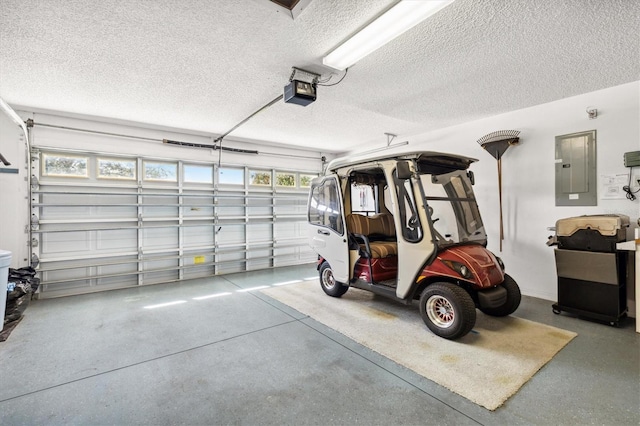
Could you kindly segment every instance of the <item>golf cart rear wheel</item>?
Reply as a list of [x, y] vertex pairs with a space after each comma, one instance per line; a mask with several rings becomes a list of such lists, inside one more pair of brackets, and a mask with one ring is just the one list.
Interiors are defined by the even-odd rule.
[[480, 307], [481, 311], [486, 314], [497, 317], [510, 315], [512, 313], [518, 308], [521, 301], [521, 293], [519, 287], [513, 278], [506, 274], [505, 274], [503, 283], [500, 285], [507, 290], [507, 300], [503, 305], [495, 308], [484, 308]]
[[461, 337], [467, 334], [475, 326], [476, 316], [475, 304], [469, 294], [463, 289], [451, 283], [434, 283], [425, 288], [422, 293], [420, 299], [420, 313], [423, 320], [429, 329], [435, 334], [444, 338], [453, 340]]
[[321, 266], [319, 271], [320, 281], [321, 286], [324, 292], [328, 295], [334, 297], [341, 297], [348, 290], [348, 286], [336, 281], [332, 270], [329, 264], [325, 261]]

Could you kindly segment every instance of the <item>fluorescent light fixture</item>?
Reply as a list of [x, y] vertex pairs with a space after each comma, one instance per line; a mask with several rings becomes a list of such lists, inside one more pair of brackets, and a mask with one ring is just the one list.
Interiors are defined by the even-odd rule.
[[323, 58], [323, 64], [339, 70], [344, 70], [421, 22], [453, 2], [455, 0], [402, 0], [367, 26]]
[[236, 290], [236, 292], [248, 292], [256, 290], [265, 289], [269, 287], [268, 285], [262, 285], [264, 286], [260, 286]]
[[197, 301], [213, 298], [230, 295], [233, 294], [230, 292], [220, 292], [222, 293], [218, 293], [204, 296], [196, 297], [194, 297], [193, 300], [199, 300]]
[[177, 301], [169, 302], [160, 304], [152, 305], [145, 306], [144, 309], [153, 309], [158, 308], [175, 305], [185, 303], [187, 302], [184, 300], [179, 300]]
[[289, 281], [277, 283], [273, 284], [273, 286], [281, 286], [293, 284], [298, 283], [303, 281], [301, 280], [291, 280], [293, 281]]

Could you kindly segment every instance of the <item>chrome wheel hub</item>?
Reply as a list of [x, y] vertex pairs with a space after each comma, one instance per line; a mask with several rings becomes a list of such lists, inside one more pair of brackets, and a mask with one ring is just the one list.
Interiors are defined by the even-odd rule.
[[441, 296], [436, 295], [429, 297], [426, 303], [426, 311], [431, 322], [441, 328], [447, 328], [451, 326], [455, 319], [455, 312], [451, 303], [445, 298]]
[[326, 289], [331, 289], [335, 286], [336, 282], [331, 269], [326, 269], [323, 271], [322, 278], [322, 283]]

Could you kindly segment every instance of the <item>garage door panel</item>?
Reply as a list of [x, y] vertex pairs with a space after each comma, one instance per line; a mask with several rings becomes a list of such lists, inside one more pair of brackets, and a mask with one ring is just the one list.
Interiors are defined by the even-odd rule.
[[99, 278], [96, 285], [99, 289], [104, 290], [122, 288], [130, 287], [138, 284], [138, 278], [137, 274], [132, 274], [130, 275], [120, 275], [111, 277]]
[[229, 225], [221, 224], [220, 229], [217, 234], [217, 241], [220, 246], [224, 246], [238, 244], [243, 244], [245, 241], [245, 229], [244, 225], [240, 225], [234, 224]]
[[190, 226], [183, 229], [183, 246], [187, 248], [199, 246], [214, 246], [214, 230], [212, 226]]
[[243, 217], [245, 214], [245, 208], [241, 206], [230, 206], [216, 205], [215, 210], [216, 214], [220, 217], [229, 217], [238, 216]]
[[173, 248], [177, 246], [178, 238], [178, 229], [174, 227], [172, 228], [164, 228], [144, 229], [143, 231], [142, 246], [147, 249], [154, 249]]
[[293, 224], [289, 223], [276, 223], [274, 226], [275, 239], [284, 238], [294, 238], [299, 236], [299, 232]]
[[[184, 269], [183, 274], [183, 279], [200, 278], [210, 276], [214, 274], [214, 267], [211, 265], [207, 265], [203, 266], [196, 266]], [[213, 260], [209, 260], [206, 262], [210, 262]]]
[[251, 223], [247, 225], [247, 234], [249, 243], [256, 242], [262, 242], [269, 241], [273, 240], [272, 225], [269, 223], [262, 224]]
[[116, 229], [118, 230], [96, 231], [96, 250], [101, 252], [116, 253], [126, 251], [137, 250], [137, 230], [133, 229]]
[[91, 214], [91, 208], [87, 206], [70, 207], [68, 206], [62, 206], [58, 207], [48, 207], [43, 209], [40, 218], [42, 220], [49, 220], [72, 219], [81, 219], [88, 218]]
[[93, 219], [103, 219], [107, 220], [112, 219], [132, 219], [136, 217], [137, 213], [137, 207], [117, 206], [99, 206], [101, 207], [96, 207], [92, 210], [91, 215]]
[[218, 273], [223, 274], [241, 272], [246, 270], [245, 260], [240, 260], [242, 261], [225, 262], [218, 264], [217, 269]]
[[195, 206], [183, 207], [183, 216], [186, 218], [192, 218], [205, 217], [209, 218], [214, 216], [215, 209], [210, 205], [197, 205]]
[[74, 286], [69, 282], [86, 277], [92, 276], [92, 267], [86, 267], [84, 268], [73, 268], [49, 271], [45, 272], [43, 276], [44, 281], [51, 282], [60, 282], [59, 286], [68, 287], [66, 286], [70, 285]]
[[145, 256], [141, 262], [143, 271], [150, 271], [156, 269], [161, 269], [176, 268], [179, 266], [177, 257], [170, 253], [165, 254], [161, 254], [149, 255]]
[[298, 261], [298, 255], [295, 249], [288, 249], [284, 250], [279, 250], [276, 259], [276, 266], [285, 266], [289, 265], [294, 264]]
[[81, 231], [77, 232], [51, 232], [42, 234], [41, 239], [41, 246], [40, 253], [47, 255], [53, 255], [61, 253], [69, 254], [71, 253], [84, 254], [91, 249], [91, 232]]
[[137, 273], [137, 263], [131, 262], [132, 263], [114, 264], [110, 264], [96, 267], [97, 271], [99, 275], [109, 275], [116, 274], [133, 273]]
[[41, 287], [41, 292], [45, 294], [49, 297], [54, 297], [71, 295], [80, 293], [84, 293], [88, 291], [93, 291], [90, 280], [78, 280], [61, 283], [52, 282], [53, 280], [43, 274], [43, 277]]
[[178, 207], [170, 207], [159, 205], [154, 206], [146, 206], [142, 207], [142, 216], [146, 218], [159, 218], [178, 217]]
[[259, 269], [266, 268], [270, 266], [272, 261], [272, 249], [258, 249], [254, 250], [247, 254], [247, 265], [248, 269]]
[[180, 278], [178, 270], [173, 271], [167, 271], [151, 272], [143, 274], [144, 284], [156, 284], [169, 282], [176, 281]]

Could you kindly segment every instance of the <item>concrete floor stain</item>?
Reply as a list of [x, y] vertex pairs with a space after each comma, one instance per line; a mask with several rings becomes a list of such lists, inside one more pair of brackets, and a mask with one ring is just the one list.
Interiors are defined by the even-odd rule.
[[450, 364], [454, 364], [458, 362], [459, 361], [459, 357], [452, 355], [447, 354], [440, 357], [440, 360], [444, 363]]
[[367, 306], [366, 311], [367, 313], [375, 317], [388, 320], [395, 319], [397, 318], [397, 315], [396, 315], [389, 313], [376, 309], [368, 307]]

